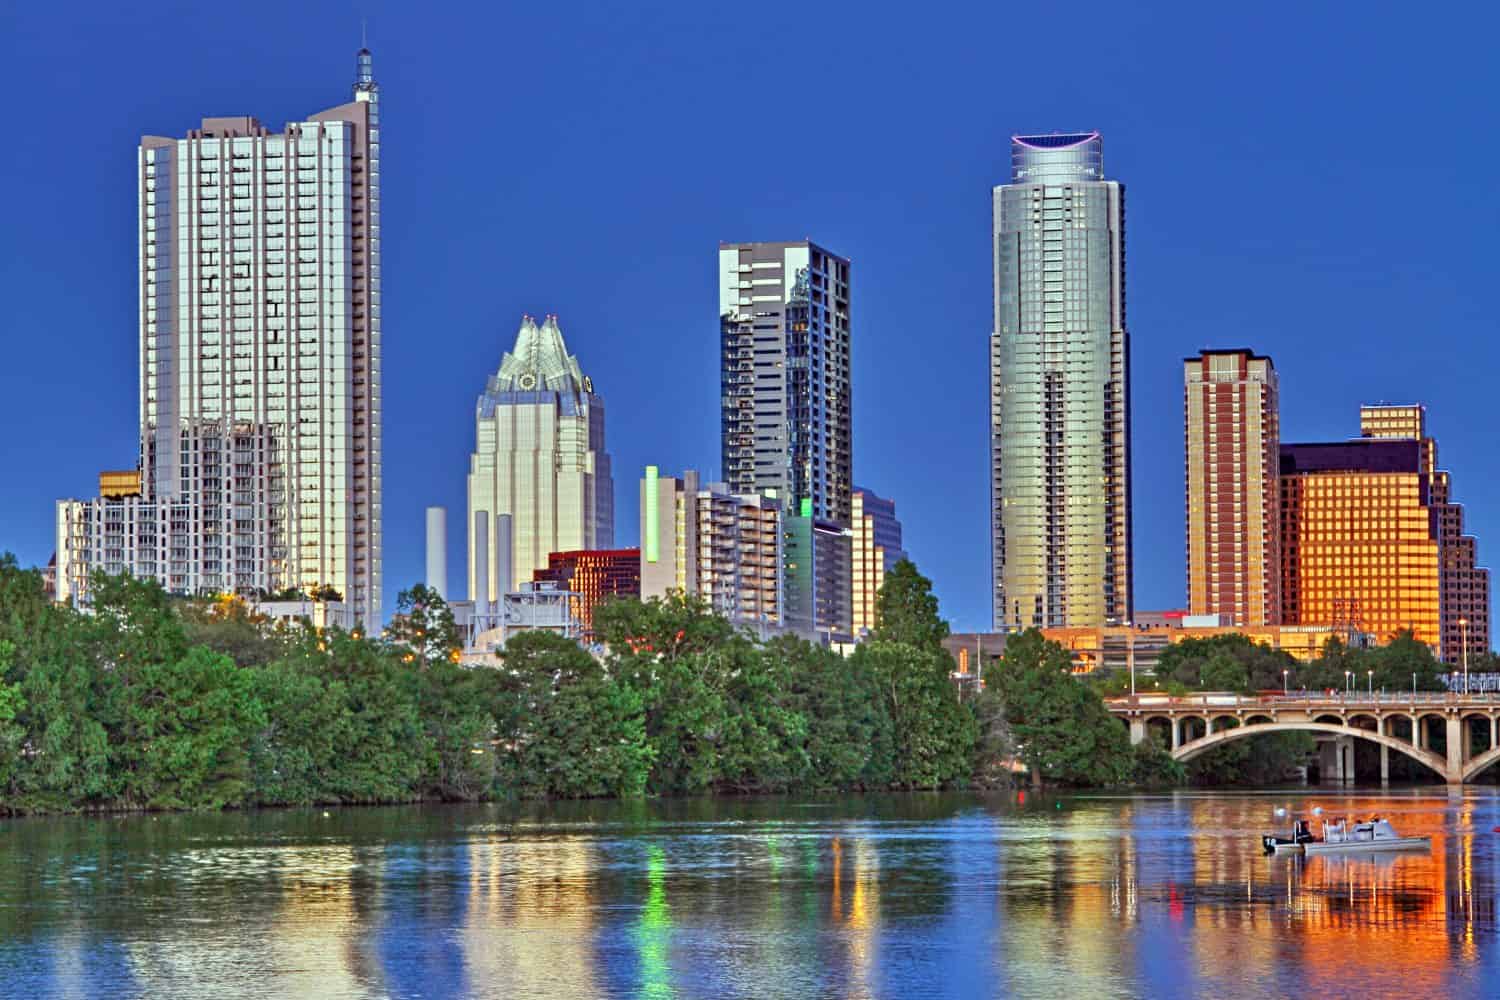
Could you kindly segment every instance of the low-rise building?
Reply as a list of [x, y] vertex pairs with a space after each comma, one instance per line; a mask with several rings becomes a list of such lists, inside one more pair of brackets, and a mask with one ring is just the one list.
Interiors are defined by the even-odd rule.
[[640, 595], [646, 599], [677, 591], [703, 598], [713, 610], [733, 622], [763, 629], [781, 629], [785, 622], [782, 569], [783, 555], [783, 524], [779, 500], [758, 494], [734, 494], [722, 483], [701, 484], [698, 473], [689, 470], [680, 477], [661, 477], [657, 466], [647, 466], [641, 485]]
[[595, 608], [610, 598], [641, 598], [641, 550], [637, 548], [626, 549], [582, 550], [549, 554], [549, 567], [534, 571], [533, 578], [535, 583], [552, 582], [560, 588], [577, 594], [579, 599], [573, 611], [574, 617], [581, 622], [586, 636], [592, 637]]

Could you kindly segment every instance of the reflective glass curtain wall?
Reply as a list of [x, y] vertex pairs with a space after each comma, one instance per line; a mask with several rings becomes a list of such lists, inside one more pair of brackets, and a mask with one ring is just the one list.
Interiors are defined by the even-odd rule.
[[1128, 377], [1128, 345], [1124, 309], [1123, 187], [1103, 176], [1101, 136], [1088, 133], [1015, 137], [1012, 143], [1012, 182], [994, 188], [994, 327], [991, 340], [991, 442], [993, 614], [995, 629], [1104, 625], [1127, 622], [1131, 615]]

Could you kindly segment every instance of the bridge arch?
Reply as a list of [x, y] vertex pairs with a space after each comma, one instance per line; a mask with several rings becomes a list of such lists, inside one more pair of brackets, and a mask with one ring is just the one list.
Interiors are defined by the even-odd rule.
[[1500, 760], [1500, 746], [1494, 746], [1474, 757], [1463, 765], [1462, 781], [1467, 783], [1480, 773]]
[[[1185, 763], [1214, 747], [1233, 741], [1272, 732], [1319, 732], [1342, 736], [1350, 736], [1387, 746], [1402, 753], [1432, 770], [1440, 777], [1448, 779], [1446, 759], [1430, 751], [1421, 750], [1394, 737], [1365, 729], [1319, 722], [1292, 721], [1278, 722], [1252, 726], [1242, 726], [1218, 732], [1184, 743], [1171, 753], [1173, 759]], [[1465, 768], [1465, 777], [1500, 759], [1500, 753], [1493, 749], [1471, 761]]]

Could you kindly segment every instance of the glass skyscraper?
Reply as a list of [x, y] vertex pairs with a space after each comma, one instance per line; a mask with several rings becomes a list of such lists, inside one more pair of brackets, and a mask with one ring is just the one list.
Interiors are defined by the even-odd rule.
[[1101, 136], [1097, 132], [1013, 137], [1011, 182], [993, 191], [994, 322], [991, 340], [991, 462], [993, 613], [995, 629], [1105, 625], [1129, 622], [1132, 612], [1130, 535], [1128, 345], [1125, 320], [1123, 186], [1104, 175]]
[[808, 241], [719, 245], [722, 464], [729, 494], [777, 497], [784, 511], [785, 609], [788, 626], [805, 634], [837, 638], [852, 635], [850, 596], [852, 457], [850, 337], [850, 262]]
[[379, 623], [381, 584], [380, 98], [368, 49], [359, 51], [351, 101], [272, 132], [251, 116], [207, 118], [183, 138], [142, 137], [138, 153], [140, 332], [140, 452], [137, 479], [92, 501], [61, 501], [58, 516], [59, 597], [85, 597], [91, 570], [151, 577], [177, 593], [231, 592], [253, 597], [293, 589], [339, 598], [342, 624]]

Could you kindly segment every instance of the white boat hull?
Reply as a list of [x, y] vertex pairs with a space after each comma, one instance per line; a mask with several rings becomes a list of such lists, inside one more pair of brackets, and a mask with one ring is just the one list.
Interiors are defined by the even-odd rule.
[[1430, 850], [1431, 842], [1429, 837], [1401, 837], [1395, 838], [1329, 843], [1316, 841], [1299, 846], [1306, 855], [1365, 853], [1410, 850]]

